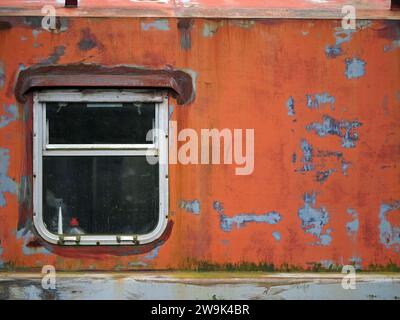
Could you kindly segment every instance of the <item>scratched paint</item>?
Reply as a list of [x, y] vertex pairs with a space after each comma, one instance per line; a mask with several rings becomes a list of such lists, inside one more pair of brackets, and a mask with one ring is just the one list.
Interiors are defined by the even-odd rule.
[[0, 207], [4, 207], [6, 206], [6, 202], [5, 193], [7, 193], [16, 194], [17, 190], [17, 185], [15, 181], [13, 179], [8, 176], [8, 171], [10, 163], [10, 153], [8, 149], [0, 148]]
[[201, 209], [201, 205], [199, 200], [195, 199], [196, 200], [181, 200], [180, 203], [180, 208], [190, 213], [196, 214], [196, 215], [200, 214]]
[[315, 132], [318, 136], [323, 137], [330, 135], [338, 136], [342, 138], [342, 147], [347, 148], [354, 148], [359, 138], [358, 133], [354, 130], [362, 126], [361, 122], [355, 120], [351, 121], [345, 120], [337, 120], [327, 115], [323, 115], [323, 122], [321, 123], [316, 122], [306, 126], [307, 131], [311, 131]]
[[213, 205], [214, 208], [218, 213], [220, 217], [220, 226], [223, 231], [227, 232], [231, 231], [233, 226], [239, 229], [245, 226], [249, 223], [264, 223], [273, 225], [279, 223], [282, 219], [281, 215], [277, 212], [273, 211], [266, 213], [262, 214], [244, 213], [239, 214], [229, 217], [225, 214], [223, 205], [220, 201], [215, 201]]
[[392, 226], [392, 225], [388, 219], [388, 215], [393, 212], [398, 215], [400, 208], [400, 201], [396, 201], [394, 202], [381, 204], [379, 213], [380, 223], [379, 227], [380, 233], [380, 240], [383, 245], [387, 248], [393, 248], [396, 252], [400, 253], [400, 227], [396, 226]]
[[346, 66], [345, 74], [348, 79], [356, 79], [361, 77], [365, 75], [365, 70], [366, 62], [362, 60], [357, 58], [354, 58], [350, 59], [346, 59], [345, 62], [345, 68]]
[[308, 108], [313, 109], [320, 109], [320, 106], [325, 104], [329, 104], [332, 111], [333, 109], [334, 111], [335, 98], [327, 93], [325, 92], [326, 93], [310, 95], [306, 95], [306, 101]]
[[5, 127], [9, 124], [14, 121], [18, 118], [18, 110], [16, 105], [12, 104], [10, 105], [4, 105], [3, 109], [4, 107], [5, 114], [0, 116], [0, 128], [4, 128]]
[[294, 105], [294, 101], [293, 97], [289, 97], [289, 98], [286, 103], [286, 106], [288, 110], [288, 115], [290, 116], [294, 116], [295, 114]]
[[151, 30], [152, 29], [162, 31], [169, 31], [169, 21], [166, 19], [157, 19], [157, 20], [150, 22], [141, 22], [141, 26], [142, 30], [147, 31]]
[[302, 227], [305, 232], [313, 235], [318, 238], [317, 245], [326, 246], [331, 244], [332, 238], [330, 234], [331, 233], [331, 229], [324, 230], [329, 221], [329, 214], [325, 207], [315, 208], [316, 196], [315, 192], [310, 193], [304, 193], [304, 206], [298, 210], [298, 215], [302, 223]]

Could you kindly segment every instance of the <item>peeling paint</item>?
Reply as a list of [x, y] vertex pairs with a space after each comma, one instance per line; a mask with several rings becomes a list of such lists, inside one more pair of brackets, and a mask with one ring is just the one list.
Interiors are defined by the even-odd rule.
[[328, 169], [330, 170], [322, 171], [317, 171], [316, 176], [316, 181], [321, 183], [322, 184], [327, 180], [332, 173], [336, 171], [335, 169]]
[[[391, 203], [385, 203], [381, 204], [379, 216], [380, 220], [379, 231], [380, 229], [380, 240], [383, 245], [387, 248], [393, 247], [396, 252], [400, 253], [400, 227], [396, 226], [392, 226], [390, 222], [388, 221], [387, 216], [390, 212], [400, 210], [400, 201], [396, 201]], [[400, 214], [397, 211], [396, 214]]]
[[9, 193], [16, 194], [17, 190], [17, 186], [16, 182], [9, 177], [7, 175], [9, 166], [10, 158], [9, 151], [8, 149], [0, 148], [0, 207], [4, 207], [6, 204], [6, 200], [4, 194], [4, 193], [8, 192]]
[[344, 176], [347, 176], [347, 172], [348, 168], [352, 165], [351, 162], [347, 162], [346, 160], [342, 159], [341, 164], [341, 166], [342, 172]]
[[312, 161], [313, 161], [313, 146], [306, 141], [308, 140], [302, 139], [301, 144], [301, 148], [303, 156], [302, 157], [303, 167], [302, 171], [312, 171], [314, 168]]
[[0, 88], [3, 88], [4, 87], [5, 79], [5, 75], [3, 63], [0, 62]]
[[288, 114], [289, 116], [293, 116], [295, 115], [294, 106], [294, 100], [292, 96], [290, 96], [286, 104], [286, 106], [288, 110]]
[[141, 26], [142, 30], [147, 31], [153, 29], [161, 31], [169, 31], [169, 23], [168, 19], [158, 19], [154, 21], [149, 23], [143, 22], [141, 22]]
[[5, 115], [1, 115], [0, 118], [0, 128], [4, 128], [5, 127], [10, 123], [14, 121], [18, 118], [18, 110], [16, 105], [12, 104], [10, 105], [4, 105]]
[[330, 104], [331, 111], [332, 110], [334, 110], [335, 98], [327, 93], [325, 92], [326, 93], [310, 95], [306, 95], [306, 100], [307, 106], [311, 109], [319, 109], [321, 104]]
[[324, 226], [326, 226], [329, 220], [329, 214], [325, 207], [315, 208], [316, 193], [312, 193], [306, 193], [304, 196], [304, 206], [298, 210], [298, 215], [302, 222], [302, 227], [305, 232], [315, 236], [320, 240], [315, 244], [319, 245], [326, 246], [330, 244], [333, 238], [330, 235], [332, 229], [328, 229], [323, 233]]
[[274, 231], [273, 233], [272, 231], [272, 236], [273, 236], [275, 240], [279, 241], [281, 240], [281, 236], [280, 232], [276, 231]]
[[349, 43], [352, 38], [352, 35], [359, 30], [365, 29], [372, 25], [372, 21], [368, 20], [360, 20], [356, 22], [356, 29], [344, 29], [340, 27], [335, 28], [334, 37], [336, 42], [332, 45], [327, 45], [325, 48], [325, 53], [328, 58], [335, 58], [341, 55], [343, 52], [342, 44]]
[[350, 208], [346, 210], [348, 211], [347, 212], [353, 219], [353, 220], [347, 223], [346, 226], [347, 231], [350, 236], [354, 236], [358, 231], [359, 227], [359, 223], [358, 214], [356, 211], [351, 208]]
[[219, 22], [211, 21], [210, 22], [206, 22], [204, 23], [202, 33], [203, 37], [211, 37], [215, 35], [220, 27], [222, 27], [224, 23], [223, 21]]
[[90, 32], [89, 28], [88, 28], [81, 30], [81, 34], [82, 34], [80, 42], [78, 44], [79, 49], [83, 51], [87, 51], [92, 49], [96, 47], [97, 45], [97, 41], [95, 36]]
[[282, 218], [278, 212], [273, 211], [263, 214], [243, 213], [230, 217], [226, 216], [224, 210], [223, 205], [220, 201], [215, 201], [213, 205], [214, 209], [217, 211], [220, 216], [220, 226], [223, 231], [228, 232], [232, 230], [233, 224], [238, 228], [244, 227], [249, 223], [253, 222], [257, 223], [276, 224], [280, 222]]
[[389, 52], [394, 50], [400, 48], [400, 39], [396, 40], [394, 40], [390, 43], [392, 44], [386, 45], [384, 47], [384, 52]]
[[196, 200], [181, 200], [180, 203], [180, 208], [181, 208], [188, 212], [196, 214], [200, 214], [201, 207], [200, 202], [201, 201], [194, 199]]
[[61, 45], [56, 47], [55, 48], [52, 54], [50, 54], [48, 58], [43, 60], [39, 62], [39, 64], [44, 65], [52, 64], [56, 64], [59, 60], [65, 53], [65, 46]]
[[150, 252], [145, 256], [145, 259], [150, 259], [150, 260], [154, 259], [158, 257], [159, 251], [161, 247], [161, 245], [160, 245], [156, 247]]
[[353, 59], [346, 59], [345, 62], [346, 69], [345, 74], [348, 79], [354, 79], [359, 78], [365, 75], [365, 68], [366, 62], [360, 59], [356, 58], [351, 58]]
[[323, 115], [323, 123], [313, 123], [306, 126], [307, 131], [313, 131], [322, 138], [328, 135], [335, 135], [342, 138], [342, 147], [347, 148], [354, 148], [358, 139], [358, 133], [353, 130], [363, 125], [357, 120], [353, 121], [341, 120], [339, 121], [327, 115]]

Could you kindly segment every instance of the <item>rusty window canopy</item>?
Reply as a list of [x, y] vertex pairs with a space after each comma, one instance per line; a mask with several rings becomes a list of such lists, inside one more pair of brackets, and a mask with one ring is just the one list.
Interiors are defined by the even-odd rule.
[[19, 102], [25, 102], [27, 93], [34, 89], [71, 88], [118, 88], [116, 89], [132, 88], [166, 89], [170, 91], [172, 96], [177, 99], [178, 104], [189, 104], [194, 98], [194, 91], [192, 77], [188, 74], [179, 70], [156, 70], [125, 66], [115, 66], [107, 67], [99, 65], [89, 64], [70, 64], [68, 65], [36, 66], [28, 68], [20, 72], [15, 89], [15, 96]]

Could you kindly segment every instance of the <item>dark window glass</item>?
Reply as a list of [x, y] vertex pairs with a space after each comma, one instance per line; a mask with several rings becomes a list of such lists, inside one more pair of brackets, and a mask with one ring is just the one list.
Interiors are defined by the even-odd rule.
[[148, 131], [152, 129], [155, 117], [155, 103], [47, 103], [46, 108], [46, 117], [48, 122], [49, 140], [49, 144], [151, 144], [151, 141], [146, 141], [146, 135]]
[[61, 205], [63, 234], [96, 234], [100, 235], [111, 234], [120, 234], [135, 235], [146, 234], [154, 230], [158, 222], [159, 213], [158, 165], [149, 165], [145, 156], [73, 156], [49, 156], [43, 158], [43, 218], [48, 230], [58, 235], [59, 209]]

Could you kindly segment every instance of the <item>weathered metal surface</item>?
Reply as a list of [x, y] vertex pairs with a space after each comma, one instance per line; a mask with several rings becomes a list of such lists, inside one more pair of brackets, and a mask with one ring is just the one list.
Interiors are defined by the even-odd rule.
[[[39, 269], [48, 263], [60, 270], [201, 269], [206, 270], [312, 270], [335, 269], [345, 264], [354, 264], [359, 268], [373, 270], [399, 270], [400, 260], [399, 216], [400, 198], [399, 180], [400, 142], [400, 29], [398, 21], [357, 21], [357, 30], [342, 30], [340, 21], [265, 19], [256, 20], [111, 18], [105, 19], [59, 18], [56, 31], [49, 32], [41, 28], [41, 18], [1, 17], [0, 22], [0, 246], [0, 266], [5, 269]], [[35, 236], [32, 225], [32, 124], [31, 101], [21, 104], [16, 101], [14, 91], [18, 73], [31, 66], [68, 64], [85, 62], [108, 66], [129, 65], [150, 69], [181, 70], [191, 75], [195, 82], [196, 99], [190, 105], [180, 106], [171, 98], [170, 119], [177, 121], [178, 129], [191, 128], [198, 132], [203, 128], [255, 128], [254, 172], [247, 176], [235, 176], [235, 167], [228, 165], [170, 165], [170, 212], [171, 228], [169, 237], [147, 253], [128, 246], [112, 252], [107, 247], [62, 249], [43, 245]], [[269, 212], [276, 212], [279, 218], [268, 224]]]
[[15, 16], [42, 16], [41, 8], [46, 5], [53, 5], [57, 10], [57, 16], [108, 17], [112, 16], [127, 17], [200, 17], [229, 18], [310, 18], [335, 19], [343, 17], [342, 9], [343, 5], [353, 5], [357, 10], [357, 19], [364, 19], [399, 19], [400, 12], [390, 11], [391, 5], [391, 0], [328, 0], [322, 1], [300, 0], [269, 1], [261, 0], [234, 1], [220, 0], [153, 0], [149, 1], [143, 0], [136, 0], [128, 1], [124, 0], [110, 1], [82, 0], [77, 8], [64, 8], [65, 2], [56, 0], [38, 1], [16, 0], [0, 0], [0, 14]]
[[343, 289], [342, 284], [343, 274], [251, 274], [231, 273], [221, 275], [217, 273], [210, 274], [206, 273], [201, 275], [165, 273], [120, 273], [116, 274], [100, 273], [58, 274], [56, 280], [55, 289], [43, 289], [41, 277], [36, 274], [20, 274], [6, 273], [0, 275], [0, 299], [59, 300], [92, 300], [113, 299], [124, 300], [128, 299], [141, 300], [184, 300], [188, 299], [199, 300], [247, 300], [251, 299], [262, 300], [294, 299], [299, 300], [332, 300], [341, 299], [400, 300], [400, 276], [391, 274], [383, 275], [372, 274], [364, 275], [358, 275], [354, 289]]

